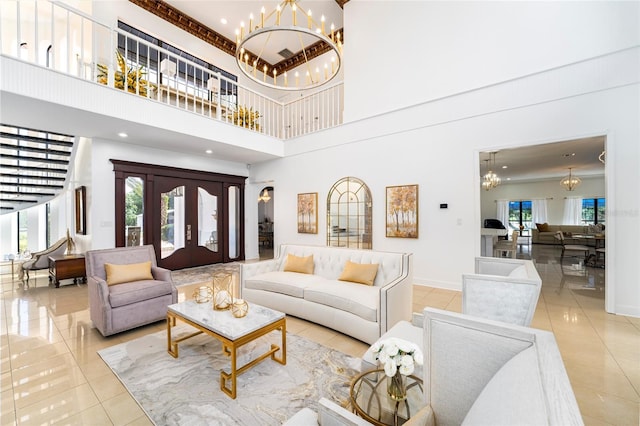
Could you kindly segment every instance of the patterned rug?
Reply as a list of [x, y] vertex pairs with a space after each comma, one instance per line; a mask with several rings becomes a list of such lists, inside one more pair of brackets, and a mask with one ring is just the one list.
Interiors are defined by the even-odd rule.
[[240, 263], [229, 263], [221, 264], [216, 264], [171, 271], [171, 275], [174, 283], [177, 286], [199, 283], [211, 282], [214, 274], [219, 272], [231, 273], [236, 281], [240, 271]]
[[[234, 401], [219, 389], [220, 370], [229, 371], [230, 359], [222, 354], [220, 342], [206, 335], [200, 335], [179, 343], [179, 358], [175, 359], [167, 353], [167, 337], [164, 331], [98, 351], [100, 355], [156, 425], [280, 425], [303, 407], [309, 407], [317, 411], [317, 403], [322, 396], [343, 405], [348, 399], [350, 380], [359, 372], [360, 360], [289, 333], [287, 335], [287, 365], [282, 365], [267, 358], [237, 378], [237, 397]], [[253, 353], [264, 353], [272, 342], [279, 345], [280, 332], [274, 332], [240, 348], [239, 365], [244, 365]], [[171, 334], [175, 336], [193, 331], [190, 326], [179, 324]]]

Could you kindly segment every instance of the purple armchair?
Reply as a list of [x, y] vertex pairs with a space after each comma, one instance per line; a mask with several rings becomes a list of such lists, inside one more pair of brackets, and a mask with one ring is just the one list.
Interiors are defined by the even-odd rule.
[[[85, 256], [89, 296], [90, 317], [96, 328], [105, 336], [121, 332], [161, 320], [166, 318], [167, 306], [177, 302], [177, 291], [172, 281], [170, 270], [158, 267], [153, 246], [146, 246], [126, 247], [88, 251]], [[151, 261], [151, 271], [153, 279], [140, 280], [113, 285], [107, 285], [105, 263], [122, 265], [142, 263]]]

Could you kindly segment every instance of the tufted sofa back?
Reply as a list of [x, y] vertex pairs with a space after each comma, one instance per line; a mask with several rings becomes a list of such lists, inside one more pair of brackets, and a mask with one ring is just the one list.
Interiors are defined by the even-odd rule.
[[373, 285], [380, 287], [389, 283], [407, 273], [409, 254], [356, 249], [339, 248], [333, 247], [282, 244], [280, 248], [278, 257], [279, 261], [278, 270], [283, 271], [287, 259], [287, 255], [291, 254], [300, 257], [305, 257], [313, 255], [314, 265], [314, 274], [328, 279], [337, 280], [341, 274], [348, 259], [354, 263], [369, 264], [374, 263], [380, 265]]

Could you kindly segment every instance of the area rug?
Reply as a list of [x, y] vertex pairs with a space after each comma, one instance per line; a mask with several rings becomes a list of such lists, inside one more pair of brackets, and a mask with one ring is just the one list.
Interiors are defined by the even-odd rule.
[[[237, 397], [234, 401], [219, 389], [220, 369], [229, 372], [230, 359], [222, 354], [220, 342], [207, 335], [196, 336], [179, 344], [179, 358], [175, 359], [167, 353], [167, 332], [157, 332], [132, 341], [101, 350], [99, 354], [156, 425], [280, 425], [303, 407], [309, 407], [316, 410], [319, 399], [324, 397], [343, 405], [348, 399], [350, 381], [359, 372], [360, 360], [293, 334], [287, 333], [287, 365], [282, 365], [268, 358], [239, 376], [237, 380]], [[243, 365], [255, 353], [264, 353], [271, 342], [279, 345], [280, 333], [274, 332], [240, 348], [239, 365]], [[188, 325], [179, 325], [171, 331], [174, 336], [194, 331]]]
[[214, 274], [218, 272], [222, 272], [229, 273], [236, 277], [239, 275], [240, 265], [239, 263], [234, 262], [224, 264], [222, 263], [171, 271], [172, 280], [176, 286], [188, 285], [190, 284], [211, 282]]

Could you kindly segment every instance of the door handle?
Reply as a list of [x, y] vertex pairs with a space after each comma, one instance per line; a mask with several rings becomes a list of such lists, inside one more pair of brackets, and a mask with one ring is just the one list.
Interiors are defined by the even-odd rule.
[[187, 224], [186, 240], [191, 242], [191, 225], [189, 224]]

